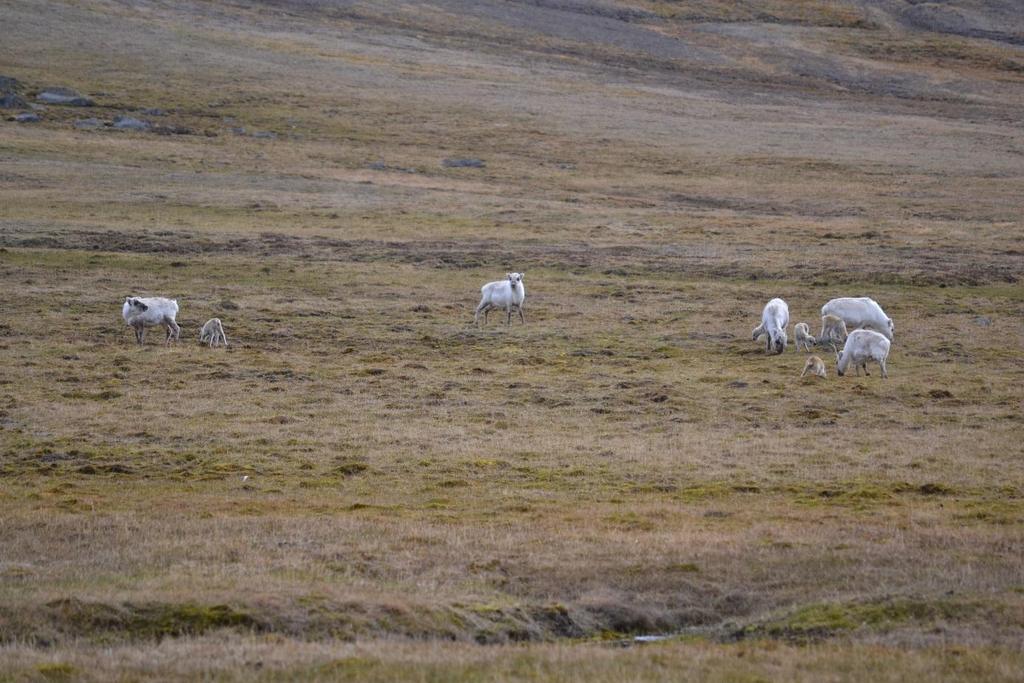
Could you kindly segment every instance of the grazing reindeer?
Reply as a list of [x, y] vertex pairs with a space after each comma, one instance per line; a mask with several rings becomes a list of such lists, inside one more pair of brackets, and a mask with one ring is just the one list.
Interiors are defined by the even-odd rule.
[[207, 343], [211, 348], [217, 347], [220, 342], [227, 348], [228, 342], [220, 318], [211, 318], [201, 328], [199, 339], [200, 343]]

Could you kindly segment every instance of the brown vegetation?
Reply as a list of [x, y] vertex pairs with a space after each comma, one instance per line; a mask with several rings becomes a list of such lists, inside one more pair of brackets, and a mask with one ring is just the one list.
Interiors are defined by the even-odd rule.
[[[944, 19], [857, 3], [589, 3], [575, 16], [553, 3], [59, 3], [16, 0], [5, 5], [5, 74], [19, 79], [21, 96], [61, 84], [93, 98], [95, 108], [47, 106], [40, 123], [0, 125], [0, 677], [110, 679], [119, 676], [348, 679], [677, 680], [959, 678], [1018, 680], [1024, 671], [1024, 463], [1021, 459], [1024, 308], [1022, 241], [1024, 64], [1014, 22], [951, 33]], [[795, 320], [816, 320], [822, 302], [839, 295], [872, 295], [897, 322], [889, 375], [799, 382], [803, 354], [766, 357], [749, 336], [767, 299], [785, 297]], [[119, 311], [126, 294], [177, 297], [183, 342], [137, 349]], [[472, 327], [479, 286], [513, 269], [527, 273], [527, 325]], [[74, 128], [75, 119], [129, 114], [158, 121], [170, 134]], [[197, 343], [200, 324], [220, 316], [233, 346], [212, 350]], [[680, 633], [667, 642], [622, 649], [634, 634]], [[463, 157], [483, 160], [482, 168], [445, 166]]]

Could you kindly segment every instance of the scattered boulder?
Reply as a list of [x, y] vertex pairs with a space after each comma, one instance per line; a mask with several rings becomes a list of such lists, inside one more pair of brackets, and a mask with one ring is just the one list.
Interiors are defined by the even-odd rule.
[[442, 162], [443, 166], [449, 168], [485, 168], [485, 163], [483, 160], [474, 158], [457, 158], [455, 159], [444, 159]]
[[37, 100], [47, 104], [90, 107], [95, 104], [92, 100], [83, 96], [77, 92], [69, 88], [59, 87], [47, 88], [37, 94]]
[[989, 327], [992, 323], [992, 319], [986, 316], [978, 316], [973, 319], [974, 324], [984, 327]]
[[148, 122], [128, 116], [119, 116], [114, 119], [113, 126], [115, 129], [124, 130], [134, 130], [138, 131], [147, 130], [151, 127]]
[[94, 118], [79, 119], [75, 120], [73, 124], [76, 129], [90, 129], [97, 128], [103, 125], [103, 123], [100, 119], [92, 117]]
[[28, 102], [18, 93], [22, 88], [21, 83], [14, 78], [0, 75], [0, 108], [11, 109], [25, 109], [29, 107]]
[[13, 117], [13, 120], [20, 123], [31, 123], [38, 122], [42, 120], [40, 116], [33, 112], [24, 112]]
[[0, 108], [9, 109], [23, 109], [29, 106], [28, 102], [22, 97], [16, 93], [11, 92], [0, 95]]

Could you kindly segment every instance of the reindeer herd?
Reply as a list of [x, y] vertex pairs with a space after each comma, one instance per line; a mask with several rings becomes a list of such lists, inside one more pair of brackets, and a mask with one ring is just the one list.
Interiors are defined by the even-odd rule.
[[[862, 368], [868, 376], [867, 361], [879, 363], [882, 378], [888, 377], [886, 364], [894, 331], [894, 324], [877, 302], [867, 297], [843, 297], [830, 300], [821, 309], [822, 329], [817, 338], [812, 337], [808, 323], [797, 323], [794, 327], [797, 351], [802, 347], [809, 352], [813, 344], [830, 345], [836, 355], [837, 373], [842, 377], [852, 364], [858, 376]], [[763, 308], [761, 324], [752, 331], [752, 340], [765, 337], [766, 353], [783, 353], [788, 341], [786, 331], [789, 321], [789, 308], [785, 301], [775, 297]], [[809, 373], [824, 378], [827, 373], [824, 361], [816, 355], [807, 357], [801, 377]], [[840, 352], [838, 344], [843, 344]]]
[[[816, 338], [811, 334], [809, 324], [801, 322], [794, 325], [796, 349], [810, 352], [814, 345], [829, 345], [836, 355], [837, 373], [842, 377], [852, 365], [859, 376], [861, 368], [868, 375], [867, 361], [879, 363], [882, 378], [888, 377], [886, 363], [894, 331], [893, 321], [874, 300], [867, 297], [844, 297], [830, 300], [821, 309], [822, 330]], [[163, 326], [166, 332], [165, 343], [180, 339], [180, 326], [175, 322], [179, 308], [176, 300], [160, 297], [129, 297], [125, 298], [122, 310], [123, 320], [134, 329], [137, 344], [143, 345], [147, 327]], [[481, 289], [481, 300], [474, 311], [474, 324], [478, 325], [481, 312], [486, 325], [488, 312], [493, 309], [503, 309], [506, 315], [506, 324], [510, 326], [513, 311], [517, 312], [521, 322], [525, 323], [523, 308], [526, 293], [523, 273], [513, 272], [507, 274], [505, 279], [487, 283]], [[760, 324], [752, 331], [752, 339], [765, 338], [765, 353], [783, 354], [788, 342], [789, 306], [782, 298], [773, 298], [764, 306]], [[213, 347], [229, 344], [220, 318], [211, 318], [200, 329], [199, 342]], [[825, 362], [819, 356], [811, 355], [806, 360], [801, 377], [808, 373], [824, 378], [827, 374]]]

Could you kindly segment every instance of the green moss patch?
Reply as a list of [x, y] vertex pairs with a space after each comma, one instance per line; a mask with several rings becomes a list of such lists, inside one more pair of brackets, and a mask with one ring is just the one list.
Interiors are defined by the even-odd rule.
[[981, 603], [943, 599], [927, 600], [912, 598], [894, 598], [885, 600], [857, 603], [818, 603], [805, 606], [783, 617], [750, 626], [743, 630], [743, 636], [768, 637], [799, 641], [816, 640], [862, 629], [886, 631], [908, 624], [926, 624], [941, 621], [956, 621], [969, 620], [990, 609]]

